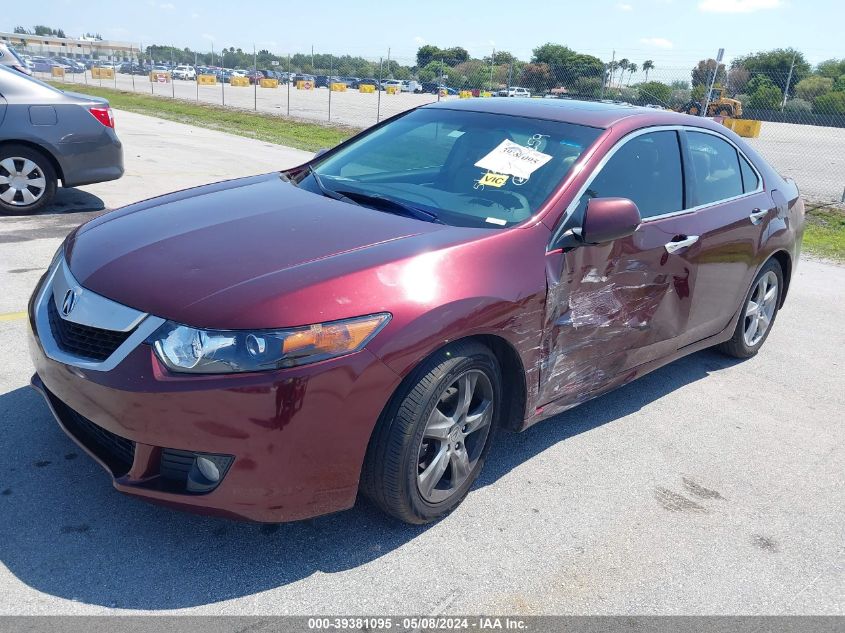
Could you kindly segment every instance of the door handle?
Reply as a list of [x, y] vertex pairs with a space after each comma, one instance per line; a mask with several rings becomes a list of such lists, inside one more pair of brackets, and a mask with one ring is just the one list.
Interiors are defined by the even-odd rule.
[[768, 210], [755, 209], [750, 215], [749, 217], [752, 223], [752, 224], [756, 225], [760, 223], [764, 217], [768, 214]]
[[668, 253], [672, 254], [695, 243], [699, 240], [699, 236], [694, 235], [692, 236], [686, 236], [681, 239], [671, 241], [665, 244], [665, 248]]

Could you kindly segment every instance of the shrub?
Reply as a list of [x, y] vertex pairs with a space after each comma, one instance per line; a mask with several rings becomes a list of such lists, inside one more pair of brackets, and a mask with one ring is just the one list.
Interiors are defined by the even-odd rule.
[[817, 97], [827, 93], [833, 89], [834, 81], [828, 77], [816, 76], [811, 76], [800, 81], [795, 88], [795, 93], [800, 99], [812, 102]]
[[813, 103], [813, 111], [819, 114], [845, 114], [845, 92], [836, 91], [817, 97]]
[[672, 95], [672, 89], [670, 86], [658, 81], [650, 81], [637, 85], [639, 101], [644, 103], [666, 105], [670, 102]]
[[782, 101], [783, 95], [780, 89], [765, 75], [757, 75], [749, 81], [748, 86], [751, 96], [748, 102], [748, 107], [756, 109], [767, 109], [765, 110], [779, 109]]
[[794, 98], [786, 102], [784, 109], [785, 112], [802, 113], [812, 113], [813, 107], [811, 102], [801, 98]]

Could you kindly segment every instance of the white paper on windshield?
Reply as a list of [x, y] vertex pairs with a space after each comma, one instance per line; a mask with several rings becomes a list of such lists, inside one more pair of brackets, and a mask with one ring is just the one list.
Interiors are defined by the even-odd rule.
[[500, 174], [508, 174], [519, 178], [528, 179], [532, 173], [552, 159], [552, 156], [518, 144], [506, 139], [499, 145], [475, 164], [475, 166]]

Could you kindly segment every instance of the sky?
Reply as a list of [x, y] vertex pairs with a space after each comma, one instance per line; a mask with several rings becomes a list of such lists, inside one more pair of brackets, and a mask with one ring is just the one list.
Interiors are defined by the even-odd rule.
[[701, 58], [714, 57], [718, 48], [726, 48], [725, 60], [750, 52], [790, 46], [802, 51], [812, 64], [833, 57], [845, 57], [842, 29], [845, 18], [844, 0], [554, 0], [536, 3], [490, 0], [479, 2], [431, 0], [419, 2], [376, 0], [301, 2], [242, 0], [237, 2], [209, 0], [133, 0], [129, 2], [94, 0], [48, 0], [40, 2], [7, 2], [0, 17], [0, 31], [10, 31], [19, 24], [30, 28], [36, 23], [64, 29], [69, 36], [98, 31], [104, 38], [148, 44], [167, 44], [204, 51], [226, 47], [267, 49], [280, 54], [311, 51], [378, 58], [384, 56], [410, 63], [420, 45], [463, 46], [475, 57], [488, 56], [493, 49], [508, 51], [527, 61], [534, 47], [552, 41], [609, 61], [615, 49], [617, 60], [623, 57], [640, 64], [650, 58], [658, 68], [687, 68]]

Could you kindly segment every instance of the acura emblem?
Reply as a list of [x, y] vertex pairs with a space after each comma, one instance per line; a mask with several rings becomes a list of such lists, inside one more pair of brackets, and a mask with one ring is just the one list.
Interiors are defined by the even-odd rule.
[[75, 289], [69, 289], [66, 293], [63, 300], [62, 307], [62, 314], [67, 317], [73, 310], [76, 305], [78, 296]]

